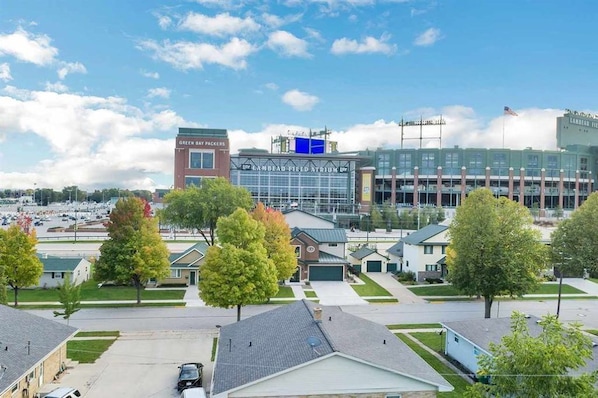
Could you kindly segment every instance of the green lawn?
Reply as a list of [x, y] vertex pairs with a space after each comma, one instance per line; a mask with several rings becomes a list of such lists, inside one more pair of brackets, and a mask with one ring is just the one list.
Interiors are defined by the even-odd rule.
[[438, 323], [426, 323], [422, 324], [394, 324], [386, 325], [388, 329], [394, 330], [399, 329], [424, 329], [441, 328], [442, 326]]
[[[419, 296], [453, 296], [462, 295], [458, 290], [451, 285], [428, 285], [430, 286], [414, 287], [409, 287], [408, 289], [415, 294]], [[534, 291], [529, 294], [558, 294], [558, 284], [552, 284], [542, 284]], [[562, 294], [583, 294], [584, 292], [572, 286], [563, 283], [562, 288]]]
[[[81, 301], [110, 300], [136, 300], [136, 288], [128, 286], [104, 286], [98, 289], [96, 281], [88, 281], [81, 284]], [[46, 301], [51, 302], [58, 301], [58, 289], [32, 289], [18, 290], [18, 302], [42, 302]], [[162, 300], [166, 299], [177, 300], [182, 300], [186, 290], [141, 290], [141, 300]], [[8, 289], [8, 301], [14, 301], [14, 293]]]
[[372, 303], [397, 303], [399, 302], [398, 299], [394, 298], [368, 298], [370, 299], [365, 299], [367, 302]]
[[218, 338], [214, 336], [213, 341], [211, 355], [211, 362], [214, 362], [216, 355], [218, 343]]
[[598, 283], [598, 278], [589, 278], [589, 280], [595, 283]]
[[295, 297], [291, 287], [287, 286], [279, 286], [279, 288], [278, 293], [272, 298], [293, 298]]
[[590, 329], [588, 330], [584, 330], [585, 332], [598, 336], [598, 330]]
[[378, 296], [392, 296], [387, 290], [383, 288], [368, 277], [363, 273], [358, 277], [366, 284], [362, 285], [351, 285], [356, 292], [359, 296], [371, 296], [369, 297]]
[[443, 353], [445, 334], [441, 334], [434, 332], [411, 332], [410, 334], [425, 345], [436, 352]]
[[444, 398], [461, 398], [469, 385], [462, 377], [455, 373], [452, 369], [445, 365], [436, 357], [405, 336], [400, 333], [396, 335], [409, 346], [433, 368], [439, 373], [454, 387], [454, 391], [450, 392], [438, 393], [437, 397]]
[[[151, 302], [153, 301], [143, 302], [143, 300], [141, 304], [131, 303], [112, 303], [98, 304], [94, 303], [88, 304], [82, 304], [80, 308], [119, 308], [132, 307], [136, 308], [143, 307], [185, 307], [186, 303], [184, 301], [163, 303], [164, 302]], [[18, 308], [23, 309], [31, 310], [48, 309], [57, 309], [64, 308], [59, 304], [33, 304], [20, 304]], [[10, 301], [8, 305], [11, 305]]]
[[110, 340], [74, 340], [67, 342], [67, 357], [72, 360], [81, 363], [94, 363], [112, 344], [116, 339]]
[[307, 298], [317, 298], [317, 294], [312, 290], [305, 290], [304, 292]]
[[83, 332], [79, 332], [74, 336], [77, 337], [119, 337], [121, 332], [117, 331], [81, 331]]

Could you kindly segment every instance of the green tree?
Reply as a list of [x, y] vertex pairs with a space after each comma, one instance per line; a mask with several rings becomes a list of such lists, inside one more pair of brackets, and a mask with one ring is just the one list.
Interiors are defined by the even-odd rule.
[[0, 251], [0, 266], [4, 271], [4, 277], [6, 284], [12, 288], [14, 293], [14, 305], [18, 306], [18, 291], [22, 288], [37, 284], [43, 273], [43, 265], [38, 257], [36, 253], [36, 248], [37, 240], [34, 232], [29, 235], [16, 225], [12, 225], [6, 230], [0, 230]]
[[130, 197], [119, 200], [110, 215], [110, 219], [107, 224], [107, 228], [109, 239], [103, 243], [100, 249], [100, 255], [95, 268], [95, 277], [99, 280], [112, 280], [127, 284], [132, 284], [137, 289], [137, 303], [141, 303], [141, 290], [150, 278], [160, 279], [169, 275], [170, 266], [168, 249], [161, 237], [158, 230], [157, 220], [144, 216], [145, 202], [138, 198]]
[[387, 229], [398, 228], [399, 226], [399, 220], [396, 208], [389, 202], [384, 205], [383, 210], [384, 227]]
[[437, 207], [436, 210], [436, 218], [438, 222], [441, 222], [445, 220], [446, 218], [445, 212], [443, 208], [441, 207]]
[[561, 206], [557, 206], [554, 210], [554, 212], [553, 214], [556, 219], [559, 220], [563, 217], [564, 213], [563, 209]]
[[598, 393], [594, 386], [598, 379], [598, 372], [584, 373], [579, 371], [592, 357], [592, 340], [580, 330], [580, 324], [565, 326], [553, 315], [546, 315], [539, 323], [543, 329], [539, 335], [534, 335], [529, 331], [528, 321], [523, 314], [515, 312], [512, 316], [512, 334], [503, 337], [500, 344], [490, 343], [490, 355], [483, 355], [479, 357], [480, 372], [477, 374], [490, 377], [490, 384], [477, 383], [469, 388], [466, 394], [468, 398], [513, 397], [540, 398], [598, 397]]
[[71, 315], [79, 311], [80, 307], [80, 286], [76, 285], [72, 283], [68, 274], [65, 276], [64, 283], [58, 285], [59, 300], [62, 305], [62, 311], [53, 311], [54, 317], [62, 316], [63, 318], [67, 320], [67, 324], [68, 326]]
[[447, 255], [448, 279], [460, 292], [472, 296], [483, 296], [485, 301], [485, 317], [489, 319], [494, 298], [501, 295], [520, 296], [534, 289], [538, 282], [538, 276], [545, 265], [546, 253], [545, 247], [540, 241], [540, 232], [532, 228], [532, 219], [527, 209], [521, 205], [504, 197], [495, 198], [490, 190], [482, 188], [473, 191], [456, 211], [456, 215], [449, 228], [451, 257]]
[[385, 228], [383, 216], [380, 210], [377, 205], [372, 205], [372, 206], [369, 217], [369, 223], [370, 227], [368, 230], [373, 231], [377, 228]]
[[[165, 195], [164, 200], [165, 208], [158, 213], [163, 223], [167, 223], [184, 228], [197, 229], [208, 245], [215, 245], [215, 231], [218, 217], [231, 215], [238, 207], [249, 211], [253, 205], [251, 194], [245, 188], [234, 186], [224, 178], [220, 177], [213, 179], [203, 179], [200, 187], [192, 185], [184, 190], [175, 190]], [[208, 231], [206, 236], [205, 227]]]
[[271, 259], [277, 271], [277, 279], [281, 281], [291, 277], [296, 270], [297, 264], [297, 259], [294, 251], [294, 247], [290, 245], [291, 239], [291, 231], [283, 215], [280, 211], [268, 211], [260, 201], [252, 213], [252, 217], [263, 224], [265, 228], [265, 234], [264, 245], [267, 251], [268, 258]]
[[540, 213], [540, 207], [538, 202], [534, 202], [529, 210], [531, 214], [535, 220], [538, 220]]
[[237, 322], [241, 316], [241, 306], [263, 302], [278, 292], [277, 271], [264, 246], [265, 228], [263, 224], [253, 219], [246, 210], [239, 208], [229, 216], [220, 218], [217, 223], [217, 230], [221, 246], [213, 246], [208, 249], [207, 257], [201, 269], [200, 296], [206, 304], [218, 307], [228, 308], [237, 306]]
[[572, 212], [570, 217], [559, 222], [557, 228], [553, 233], [551, 247], [557, 263], [567, 271], [574, 274], [581, 275], [584, 268], [588, 269], [592, 273], [598, 272], [598, 245], [595, 244], [598, 240], [598, 192], [593, 192], [579, 208]]

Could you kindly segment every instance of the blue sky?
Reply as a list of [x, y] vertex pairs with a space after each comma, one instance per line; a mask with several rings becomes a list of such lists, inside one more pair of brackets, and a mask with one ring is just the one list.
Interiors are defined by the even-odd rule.
[[[396, 0], [222, 0], [142, 1], [98, 0], [76, 1], [0, 0], [0, 188], [20, 189], [77, 185], [84, 189], [115, 187], [150, 190], [172, 186], [174, 142], [178, 127], [228, 128], [233, 151], [248, 147], [269, 148], [270, 137], [292, 131], [329, 128], [341, 151], [401, 145], [398, 121], [444, 116], [443, 146], [501, 147], [504, 124], [506, 147], [555, 149], [555, 119], [566, 108], [596, 113], [598, 55], [594, 29], [598, 3], [573, 0], [565, 8], [562, 1]], [[520, 116], [502, 116], [505, 104]], [[438, 136], [437, 130], [425, 129], [424, 135]], [[437, 148], [439, 142], [430, 140], [424, 145]], [[405, 142], [406, 147], [416, 145], [418, 140]], [[418, 135], [418, 130], [408, 130], [408, 135]]]

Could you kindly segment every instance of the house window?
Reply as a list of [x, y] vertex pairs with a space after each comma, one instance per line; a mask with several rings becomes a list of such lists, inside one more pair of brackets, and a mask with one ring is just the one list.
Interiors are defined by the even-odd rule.
[[424, 245], [424, 254], [433, 254], [433, 246], [431, 245]]
[[446, 245], [442, 245], [441, 248], [441, 254], [446, 254], [446, 250], [447, 246]]
[[16, 384], [12, 386], [11, 390], [11, 394], [12, 393], [14, 394], [18, 389], [19, 384], [17, 382]]
[[296, 258], [300, 258], [301, 256], [301, 246], [294, 246], [294, 250], [295, 256]]
[[476, 357], [477, 356], [481, 353], [480, 352], [475, 346], [473, 349], [473, 352]]
[[179, 269], [171, 269], [170, 278], [181, 278], [181, 270]]
[[329, 243], [328, 246], [331, 247], [336, 247], [339, 245], [336, 243]]
[[214, 151], [190, 151], [189, 156], [189, 168], [194, 169], [214, 169]]
[[438, 271], [438, 264], [427, 264], [426, 267], [426, 271]]
[[454, 338], [454, 341], [457, 343], [459, 343], [459, 339], [456, 335]]
[[53, 272], [52, 274], [52, 278], [55, 279], [61, 279], [63, 275], [63, 273], [59, 272]]

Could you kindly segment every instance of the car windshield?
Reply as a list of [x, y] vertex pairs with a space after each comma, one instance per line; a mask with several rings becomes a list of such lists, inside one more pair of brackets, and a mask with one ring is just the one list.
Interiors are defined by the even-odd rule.
[[194, 380], [198, 378], [199, 376], [199, 372], [197, 367], [193, 365], [184, 365], [181, 370], [180, 377], [180, 379], [189, 380]]

